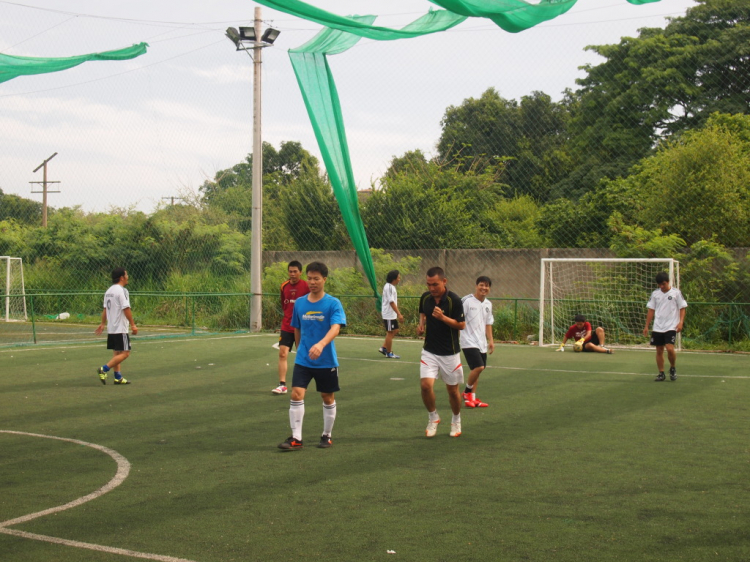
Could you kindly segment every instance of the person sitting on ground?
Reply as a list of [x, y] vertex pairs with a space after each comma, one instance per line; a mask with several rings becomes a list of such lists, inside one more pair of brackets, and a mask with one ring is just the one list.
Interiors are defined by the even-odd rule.
[[587, 352], [596, 352], [612, 354], [614, 350], [604, 347], [605, 339], [605, 334], [604, 329], [600, 326], [595, 329], [592, 333], [592, 327], [583, 314], [575, 315], [574, 323], [568, 330], [564, 336], [561, 344], [557, 351], [564, 351], [564, 346], [568, 339], [573, 339], [582, 345], [582, 351]]

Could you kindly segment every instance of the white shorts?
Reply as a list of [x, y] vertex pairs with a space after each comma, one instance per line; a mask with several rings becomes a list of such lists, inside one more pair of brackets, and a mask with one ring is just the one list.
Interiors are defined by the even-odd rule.
[[448, 385], [458, 385], [464, 383], [463, 370], [460, 357], [460, 353], [448, 356], [438, 356], [422, 349], [420, 365], [420, 378], [431, 378], [436, 379], [439, 377]]

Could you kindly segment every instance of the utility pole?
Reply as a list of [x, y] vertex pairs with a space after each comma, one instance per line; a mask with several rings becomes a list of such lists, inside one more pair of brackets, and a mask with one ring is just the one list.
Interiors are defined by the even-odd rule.
[[170, 196], [168, 197], [163, 197], [160, 199], [165, 200], [170, 200], [170, 206], [174, 206], [176, 200], [184, 201], [183, 197], [174, 196]]
[[42, 184], [43, 188], [41, 192], [32, 190], [32, 193], [43, 193], [42, 212], [42, 225], [45, 229], [47, 226], [47, 193], [60, 193], [60, 191], [49, 191], [47, 185], [54, 183], [60, 183], [60, 181], [48, 181], [47, 176], [47, 163], [59, 153], [56, 152], [48, 158], [33, 171], [34, 174], [41, 168], [43, 168], [43, 181], [39, 182], [37, 181], [28, 183], [35, 184]]

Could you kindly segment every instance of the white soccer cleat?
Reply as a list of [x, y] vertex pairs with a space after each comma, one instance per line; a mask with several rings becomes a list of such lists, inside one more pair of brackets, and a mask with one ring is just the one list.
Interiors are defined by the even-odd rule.
[[461, 435], [462, 434], [461, 427], [461, 422], [451, 423], [450, 437], [457, 437]]
[[287, 394], [288, 388], [284, 385], [279, 384], [276, 388], [275, 387], [272, 391], [273, 394], [277, 394], [278, 395], [283, 394]]
[[440, 422], [440, 419], [439, 419], [435, 421], [429, 421], [427, 426], [425, 432], [427, 438], [431, 438], [435, 436], [437, 431], [437, 427]]

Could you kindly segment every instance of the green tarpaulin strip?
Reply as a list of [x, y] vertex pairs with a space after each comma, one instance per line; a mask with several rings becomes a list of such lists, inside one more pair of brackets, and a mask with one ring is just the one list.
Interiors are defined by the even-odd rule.
[[4, 82], [23, 75], [30, 75], [61, 71], [74, 67], [88, 61], [114, 61], [131, 59], [146, 53], [148, 43], [140, 43], [130, 47], [118, 50], [60, 58], [47, 58], [25, 57], [0, 54], [0, 83]]
[[[351, 239], [374, 294], [380, 302], [372, 257], [360, 213], [356, 188], [338, 93], [326, 56], [339, 54], [351, 48], [363, 37], [379, 40], [390, 40], [415, 37], [446, 30], [457, 25], [469, 17], [484, 17], [490, 19], [506, 31], [518, 32], [558, 16], [571, 8], [578, 0], [543, 0], [533, 5], [522, 0], [430, 0], [447, 9], [432, 11], [401, 29], [386, 28], [372, 25], [377, 16], [339, 16], [297, 0], [254, 0], [260, 4], [328, 26], [304, 46], [290, 50], [289, 54], [329, 177], [336, 198]], [[660, 0], [626, 0], [632, 4], [644, 4]]]
[[[530, 3], [523, 0], [430, 0], [431, 2], [444, 8], [458, 18], [475, 17], [488, 18], [504, 30], [513, 33], [522, 31], [554, 18], [568, 11], [576, 4], [577, 0], [541, 0], [537, 3]], [[299, 0], [254, 0], [259, 4], [318, 23], [331, 28], [349, 32], [360, 36], [378, 40], [390, 40], [414, 37], [447, 29], [463, 21], [459, 20], [445, 28], [419, 32], [406, 28], [399, 30], [365, 24], [351, 17], [343, 17], [326, 11]], [[638, 5], [655, 2], [660, 0], [627, 0], [627, 2]]]
[[407, 26], [401, 30], [375, 26], [358, 16], [340, 16], [308, 4], [299, 0], [257, 0], [259, 4], [315, 22], [330, 28], [348, 32], [359, 36], [377, 40], [392, 40], [417, 37], [423, 35], [449, 29], [464, 21], [467, 17], [452, 13], [447, 14], [441, 10], [441, 25], [432, 27], [428, 29], [417, 29]]
[[[378, 286], [371, 254], [360, 212], [357, 190], [351, 163], [341, 107], [334, 79], [327, 61], [327, 55], [340, 54], [353, 46], [360, 40], [360, 36], [340, 30], [327, 28], [322, 31], [306, 44], [289, 52], [290, 57], [329, 177], [335, 195], [351, 240], [375, 296], [379, 299]], [[443, 10], [432, 11], [402, 28], [420, 35], [448, 28], [464, 18]], [[347, 19], [359, 25], [369, 25], [376, 20], [376, 16], [354, 16]]]
[[[375, 296], [378, 297], [374, 266], [366, 235], [359, 211], [358, 199], [338, 95], [326, 55], [344, 52], [359, 41], [361, 37], [333, 29], [326, 29], [300, 48], [288, 51], [325, 165], [335, 195], [351, 240]], [[375, 20], [375, 16], [364, 16], [356, 19], [371, 22]]]

